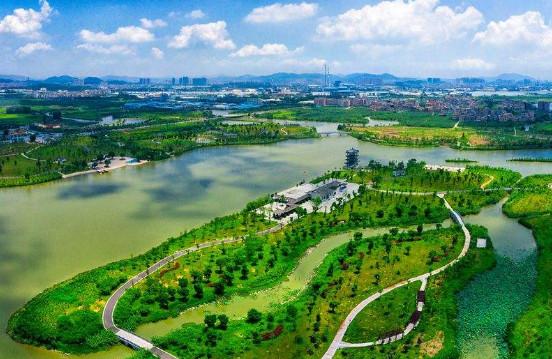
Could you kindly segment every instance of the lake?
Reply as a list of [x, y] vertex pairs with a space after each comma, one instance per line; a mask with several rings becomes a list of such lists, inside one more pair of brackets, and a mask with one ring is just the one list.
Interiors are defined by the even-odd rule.
[[[526, 175], [537, 173], [552, 173], [552, 163], [507, 162], [512, 157], [552, 157], [552, 150], [494, 151], [459, 151], [446, 148], [412, 148], [390, 147], [363, 142], [347, 136], [297, 140], [268, 145], [213, 147], [191, 151], [177, 158], [136, 167], [129, 167], [106, 174], [83, 176], [29, 187], [0, 190], [0, 327], [5, 328], [10, 314], [47, 287], [81, 272], [109, 262], [141, 253], [170, 237], [220, 216], [239, 210], [249, 201], [267, 193], [272, 193], [321, 174], [326, 170], [341, 167], [344, 160], [344, 150], [354, 146], [360, 150], [361, 164], [374, 160], [385, 162], [415, 158], [434, 164], [446, 164], [445, 159], [464, 158], [476, 160], [482, 164], [509, 167]], [[2, 330], [0, 337], [0, 358], [68, 358], [61, 354], [14, 343]], [[112, 351], [95, 354], [90, 358], [118, 358], [130, 353], [129, 349], [117, 345]], [[506, 235], [502, 240], [508, 242], [511, 237]]]

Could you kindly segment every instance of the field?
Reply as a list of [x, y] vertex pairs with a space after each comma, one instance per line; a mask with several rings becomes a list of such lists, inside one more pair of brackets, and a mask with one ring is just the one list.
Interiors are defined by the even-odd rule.
[[6, 113], [6, 107], [0, 106], [0, 129], [4, 129], [9, 127], [20, 126], [24, 126], [29, 125], [36, 121], [41, 119], [41, 116], [34, 114]]
[[549, 148], [551, 141], [550, 136], [536, 135], [530, 133], [514, 132], [509, 129], [495, 128], [460, 127], [456, 128], [422, 127], [410, 127], [401, 125], [377, 127], [364, 127], [349, 124], [346, 129], [352, 136], [362, 140], [388, 145], [424, 147], [448, 146], [460, 149], [507, 149], [530, 148]]
[[[347, 349], [338, 351], [336, 358], [351, 358], [355, 359], [368, 358], [409, 358], [414, 359], [423, 357], [446, 358], [457, 358], [459, 354], [456, 343], [457, 328], [456, 323], [458, 305], [456, 295], [461, 290], [477, 275], [485, 272], [494, 266], [495, 261], [493, 248], [475, 249], [473, 245], [465, 258], [457, 265], [434, 278], [430, 279], [426, 291], [426, 302], [420, 323], [413, 333], [402, 340], [388, 345], [368, 348], [361, 348]], [[488, 237], [485, 228], [470, 225], [470, 232], [479, 237]]]
[[552, 175], [536, 175], [527, 177], [521, 180], [517, 185], [520, 189], [513, 192], [508, 202], [505, 204], [503, 209], [506, 214], [513, 217], [520, 217], [550, 213], [552, 210]]
[[473, 147], [485, 145], [489, 143], [487, 138], [480, 136], [474, 129], [455, 128], [457, 129], [445, 128], [411, 127], [403, 126], [364, 127], [350, 126], [346, 128], [353, 136], [362, 140], [378, 143], [394, 145], [429, 147], [434, 146], [449, 145], [453, 147]]
[[19, 186], [40, 183], [61, 178], [61, 176], [58, 172], [58, 166], [50, 161], [37, 161], [26, 158], [21, 155], [7, 155], [3, 156], [0, 156], [0, 188], [3, 187]]
[[454, 127], [454, 122], [448, 117], [438, 116], [426, 113], [412, 112], [389, 112], [373, 111], [367, 108], [359, 107], [344, 108], [336, 107], [302, 107], [300, 108], [294, 108], [274, 110], [258, 113], [254, 116], [262, 118], [288, 120], [309, 121], [334, 122], [349, 124], [363, 124], [368, 123], [369, 119], [384, 121], [398, 121], [401, 125], [408, 126], [438, 127], [449, 128]]

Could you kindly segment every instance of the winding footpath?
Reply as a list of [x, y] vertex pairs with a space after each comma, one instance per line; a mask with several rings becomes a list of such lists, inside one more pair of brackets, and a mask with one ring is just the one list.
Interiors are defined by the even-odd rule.
[[[445, 198], [445, 193], [439, 193], [438, 195], [443, 201], [446, 208], [450, 211], [452, 219], [462, 228], [465, 238], [464, 245], [458, 257], [442, 267], [415, 277], [402, 281], [384, 289], [380, 292], [375, 293], [361, 302], [352, 310], [341, 324], [328, 349], [322, 358], [327, 359], [333, 358], [339, 348], [366, 347], [390, 342], [384, 341], [360, 343], [351, 344], [343, 341], [343, 338], [349, 326], [360, 312], [368, 305], [382, 296], [394, 290], [410, 283], [421, 281], [421, 291], [425, 290], [428, 278], [438, 274], [450, 267], [458, 263], [468, 252], [471, 242], [471, 235], [466, 227], [462, 218], [450, 205]], [[414, 325], [409, 324], [403, 333], [396, 339], [401, 339], [413, 330]], [[423, 304], [418, 303], [418, 310], [423, 309]]]
[[[177, 357], [156, 346], [147, 339], [141, 337], [132, 332], [117, 327], [114, 321], [114, 314], [118, 301], [128, 290], [163, 267], [179, 258], [194, 252], [219, 245], [236, 243], [242, 241], [243, 237], [229, 239], [225, 239], [201, 243], [185, 249], [180, 250], [160, 260], [128, 280], [115, 291], [107, 301], [102, 314], [102, 319], [104, 328], [114, 333], [121, 342], [135, 349], [147, 350], [159, 358], [164, 359], [178, 359]], [[383, 341], [360, 343], [347, 343], [342, 340], [349, 326], [358, 314], [368, 305], [382, 296], [398, 288], [417, 281], [421, 282], [420, 291], [425, 290], [428, 278], [440, 273], [459, 262], [468, 252], [471, 241], [471, 236], [461, 217], [450, 205], [445, 198], [445, 193], [437, 193], [451, 214], [452, 219], [462, 228], [465, 238], [464, 245], [461, 252], [457, 258], [440, 268], [400, 282], [370, 296], [357, 305], [348, 315], [341, 325], [327, 351], [322, 359], [332, 359], [339, 348], [364, 347], [387, 343], [389, 341]], [[275, 232], [281, 229], [285, 226], [281, 224], [257, 233], [259, 236]], [[393, 340], [401, 339], [413, 330], [415, 325], [409, 324], [400, 337], [394, 337]], [[418, 310], [423, 310], [423, 303], [418, 303]], [[429, 193], [410, 193], [408, 194], [429, 195]]]
[[[114, 321], [114, 314], [118, 302], [123, 295], [131, 288], [138, 283], [159, 270], [159, 269], [181, 257], [200, 250], [220, 245], [236, 243], [242, 241], [243, 237], [231, 239], [225, 239], [201, 243], [185, 249], [180, 250], [160, 260], [143, 271], [137, 274], [128, 280], [115, 291], [107, 301], [102, 314], [102, 320], [104, 328], [114, 333], [121, 342], [137, 350], [143, 349], [150, 352], [159, 358], [164, 359], [178, 359], [177, 357], [156, 346], [148, 340], [133, 333], [117, 327]], [[263, 235], [275, 232], [283, 228], [283, 225], [278, 225], [256, 233], [259, 235]]]

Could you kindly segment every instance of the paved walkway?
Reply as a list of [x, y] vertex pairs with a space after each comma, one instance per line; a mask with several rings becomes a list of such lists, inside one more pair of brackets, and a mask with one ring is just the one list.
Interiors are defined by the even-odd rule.
[[129, 289], [150, 275], [154, 273], [167, 264], [181, 257], [193, 252], [203, 249], [224, 244], [236, 243], [242, 240], [242, 238], [236, 239], [226, 239], [215, 241], [202, 243], [189, 248], [178, 251], [173, 254], [162, 259], [143, 271], [131, 278], [114, 292], [105, 305], [102, 317], [104, 328], [111, 331], [124, 343], [136, 349], [144, 349], [149, 351], [161, 359], [178, 359], [171, 354], [164, 351], [160, 348], [156, 347], [146, 339], [142, 338], [131, 332], [118, 328], [114, 322], [114, 314], [118, 301], [125, 293]]
[[[164, 266], [185, 255], [204, 249], [224, 244], [229, 244], [242, 241], [243, 237], [240, 238], [226, 239], [202, 243], [196, 245], [176, 252], [160, 260], [143, 271], [132, 277], [115, 291], [107, 301], [103, 311], [102, 318], [104, 328], [112, 332], [125, 344], [137, 349], [144, 349], [149, 351], [153, 354], [162, 359], [176, 359], [178, 358], [160, 348], [156, 347], [149, 341], [131, 332], [118, 328], [114, 322], [114, 313], [119, 299], [124, 295], [126, 291]], [[265, 230], [257, 232], [258, 235], [264, 235], [278, 231], [285, 226], [280, 224]]]
[[[461, 217], [450, 205], [445, 198], [445, 193], [439, 193], [438, 195], [443, 201], [445, 206], [451, 213], [452, 218], [463, 230], [465, 238], [464, 245], [458, 257], [442, 267], [415, 277], [400, 282], [384, 289], [380, 292], [375, 293], [361, 302], [352, 310], [341, 324], [328, 349], [322, 358], [327, 359], [333, 358], [338, 349], [342, 348], [361, 347], [365, 347], [380, 344], [385, 344], [389, 342], [380, 343], [374, 342], [358, 343], [354, 344], [343, 342], [343, 338], [349, 326], [358, 314], [368, 305], [382, 296], [396, 289], [413, 282], [422, 281], [421, 289], [425, 289], [426, 284], [429, 277], [440, 273], [459, 262], [467, 253], [469, 249], [471, 241], [471, 236]], [[412, 331], [413, 327], [407, 327], [400, 339]]]

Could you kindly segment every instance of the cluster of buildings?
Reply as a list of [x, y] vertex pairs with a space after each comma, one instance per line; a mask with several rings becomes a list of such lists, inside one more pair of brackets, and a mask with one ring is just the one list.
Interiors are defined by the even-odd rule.
[[275, 220], [282, 224], [288, 223], [299, 217], [298, 212], [303, 211], [308, 214], [317, 211], [327, 213], [331, 211], [333, 205], [341, 201], [347, 201], [353, 197], [358, 191], [360, 185], [353, 183], [349, 183], [343, 180], [335, 179], [329, 179], [316, 184], [310, 183], [302, 183], [298, 185], [277, 193], [272, 196], [272, 202], [259, 209], [260, 213], [264, 214], [267, 219], [271, 220]]
[[361, 96], [336, 98], [328, 97], [314, 97], [314, 104], [318, 106], [359, 107], [366, 107], [373, 111], [386, 111], [399, 112], [403, 111], [416, 112], [425, 112], [445, 116], [450, 116], [456, 120], [486, 122], [528, 122], [535, 121], [538, 114], [549, 115], [551, 108], [550, 101], [540, 101], [536, 104], [524, 101], [509, 99], [490, 100], [469, 95], [448, 95], [439, 97], [424, 97], [382, 98]]
[[49, 143], [61, 138], [62, 134], [60, 133], [47, 133], [35, 131], [31, 130], [28, 126], [23, 126], [15, 128], [7, 129], [3, 130], [0, 134], [0, 143], [8, 143], [12, 144], [17, 143], [35, 143], [44, 144]]

